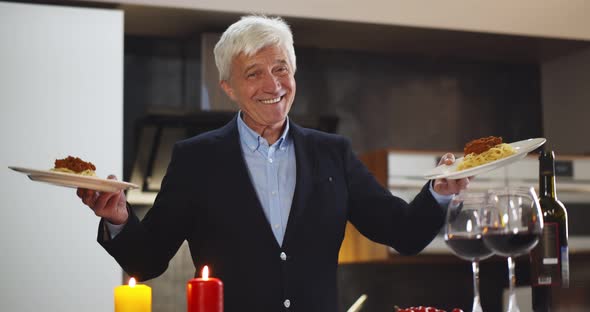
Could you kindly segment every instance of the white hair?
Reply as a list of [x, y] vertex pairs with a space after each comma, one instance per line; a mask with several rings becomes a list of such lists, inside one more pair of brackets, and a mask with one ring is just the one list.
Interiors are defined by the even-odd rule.
[[251, 15], [249, 16], [243, 16], [240, 20], [229, 26], [215, 46], [214, 50], [215, 62], [219, 72], [220, 80], [229, 80], [231, 72], [231, 64], [234, 57], [241, 53], [250, 56], [256, 53], [260, 50], [270, 45], [276, 45], [283, 48], [286, 52], [294, 73], [296, 69], [296, 58], [293, 45], [293, 37], [289, 26], [279, 17], [272, 18], [258, 15]]

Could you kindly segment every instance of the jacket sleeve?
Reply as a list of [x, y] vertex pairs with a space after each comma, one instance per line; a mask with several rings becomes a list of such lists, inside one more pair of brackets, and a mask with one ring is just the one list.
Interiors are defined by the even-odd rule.
[[121, 266], [125, 272], [141, 281], [157, 277], [167, 269], [169, 261], [175, 254], [187, 236], [187, 232], [193, 219], [189, 214], [189, 199], [187, 194], [192, 194], [187, 189], [189, 184], [183, 171], [184, 157], [176, 145], [160, 191], [152, 207], [141, 222], [131, 209], [129, 219], [122, 231], [111, 240], [104, 236], [103, 220], [99, 225], [98, 241], [116, 260]]
[[411, 203], [407, 203], [401, 198], [393, 196], [389, 190], [381, 186], [369, 171], [353, 153], [348, 141], [345, 150], [345, 166], [347, 173], [349, 195], [348, 202], [349, 207], [348, 214], [349, 221], [365, 236], [373, 241], [393, 247], [400, 253], [409, 255], [418, 253], [426, 247], [435, 237], [443, 226], [447, 207], [441, 207], [431, 194], [427, 182]]

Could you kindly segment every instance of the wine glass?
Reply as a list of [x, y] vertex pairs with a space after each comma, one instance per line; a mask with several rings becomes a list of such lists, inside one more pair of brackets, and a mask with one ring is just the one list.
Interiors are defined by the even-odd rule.
[[451, 201], [448, 207], [445, 228], [445, 241], [456, 256], [472, 262], [473, 289], [474, 295], [472, 308], [472, 312], [482, 312], [479, 291], [479, 261], [489, 257], [493, 255], [493, 251], [484, 244], [482, 238], [482, 229], [480, 219], [480, 213], [481, 209], [488, 205], [489, 197], [487, 192], [468, 191], [464, 190]]
[[520, 312], [514, 291], [516, 279], [514, 274], [515, 268], [513, 257], [527, 253], [536, 245], [541, 235], [543, 227], [543, 220], [537, 195], [532, 187], [508, 187], [489, 190], [489, 204], [482, 211], [483, 241], [495, 254], [506, 257], [508, 263], [509, 293], [508, 312]]

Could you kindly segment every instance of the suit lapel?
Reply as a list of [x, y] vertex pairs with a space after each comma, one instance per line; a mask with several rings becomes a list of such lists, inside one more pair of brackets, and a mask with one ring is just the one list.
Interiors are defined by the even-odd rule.
[[302, 128], [291, 122], [290, 125], [290, 130], [293, 140], [295, 148], [296, 164], [296, 184], [291, 208], [288, 220], [286, 231], [283, 242], [283, 247], [286, 246], [296, 233], [297, 227], [303, 220], [303, 214], [306, 207], [308, 199], [313, 189], [313, 171], [315, 167], [315, 151], [312, 144], [308, 140], [308, 138], [303, 131]]

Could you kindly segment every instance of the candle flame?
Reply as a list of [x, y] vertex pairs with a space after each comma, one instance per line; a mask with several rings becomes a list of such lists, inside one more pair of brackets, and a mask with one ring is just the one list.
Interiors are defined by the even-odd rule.
[[131, 287], [135, 287], [136, 283], [136, 282], [135, 278], [131, 277], [129, 281], [129, 286]]
[[206, 279], [205, 280], [209, 278], [209, 269], [207, 265], [205, 265], [202, 270], [202, 279]]

